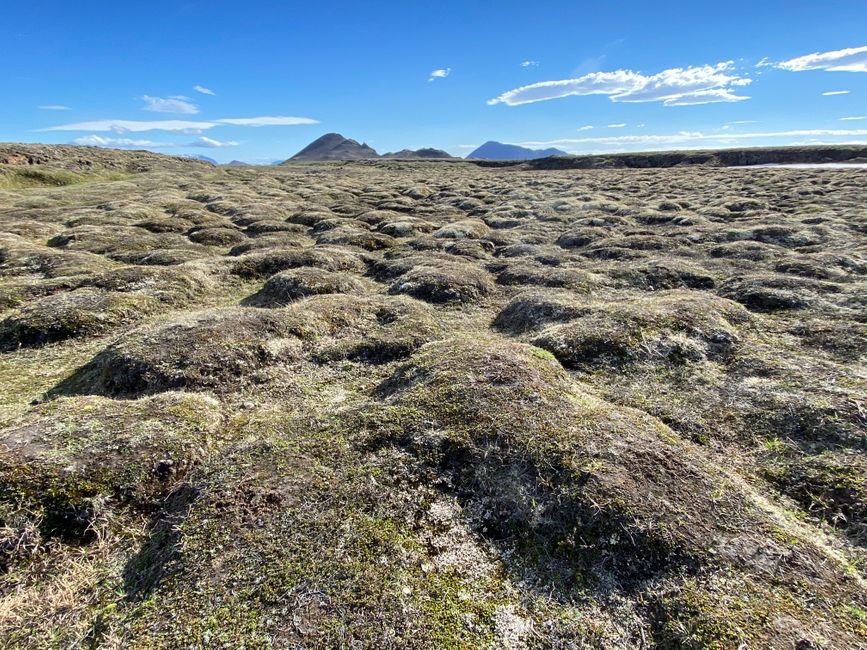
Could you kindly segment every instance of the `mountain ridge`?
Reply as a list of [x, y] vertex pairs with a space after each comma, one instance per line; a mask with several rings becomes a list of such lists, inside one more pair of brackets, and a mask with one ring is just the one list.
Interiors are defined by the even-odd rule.
[[555, 156], [561, 156], [568, 155], [567, 152], [554, 148], [542, 149], [532, 149], [512, 144], [507, 144], [494, 141], [487, 141], [465, 157], [466, 159], [509, 160], [530, 160]]

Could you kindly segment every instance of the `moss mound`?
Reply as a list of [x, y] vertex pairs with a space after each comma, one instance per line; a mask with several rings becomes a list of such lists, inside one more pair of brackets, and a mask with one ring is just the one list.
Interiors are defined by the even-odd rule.
[[319, 248], [308, 248], [299, 250], [291, 249], [265, 251], [241, 256], [232, 268], [233, 273], [242, 277], [249, 278], [256, 277], [265, 278], [284, 270], [301, 267], [314, 267], [333, 272], [344, 271], [361, 272], [365, 270], [365, 266], [355, 254], [337, 249]]
[[425, 303], [405, 297], [375, 296], [325, 295], [293, 303], [288, 312], [309, 319], [307, 329], [297, 330], [307, 341], [306, 348], [313, 360], [326, 361], [345, 359], [370, 363], [383, 363], [406, 357], [423, 345], [442, 336], [443, 329], [433, 309]]
[[709, 272], [696, 265], [676, 260], [661, 260], [636, 264], [627, 269], [615, 269], [610, 272], [611, 277], [624, 283], [628, 286], [644, 290], [663, 290], [680, 288], [701, 289], [712, 289], [715, 285], [715, 280]]
[[[583, 390], [544, 351], [522, 344], [455, 339], [426, 345], [379, 387], [378, 394], [396, 414], [398, 425], [373, 427], [375, 432], [409, 448], [421, 460], [444, 475], [441, 480], [455, 489], [484, 534], [504, 545], [512, 562], [533, 567], [533, 575], [568, 577], [562, 589], [577, 584], [599, 586], [607, 593], [641, 593], [655, 584], [670, 584], [671, 592], [648, 598], [669, 614], [685, 602], [694, 603], [695, 611], [674, 615], [681, 624], [736, 637], [744, 631], [772, 646], [789, 634], [746, 610], [734, 613], [692, 596], [709, 588], [704, 576], [708, 569], [728, 571], [733, 580], [719, 598], [740, 598], [745, 587], [765, 594], [770, 611], [785, 610], [800, 626], [811, 626], [818, 617], [839, 643], [853, 633], [834, 626], [847, 617], [830, 603], [855, 593], [832, 572], [818, 571], [808, 596], [798, 575], [823, 555], [796, 528], [782, 533], [777, 522], [743, 489], [680, 441], [664, 425], [642, 413], [599, 400]], [[676, 645], [686, 642], [689, 631], [660, 632], [658, 637]], [[813, 610], [810, 600], [821, 592], [831, 598], [827, 605]], [[774, 570], [776, 553], [785, 554], [787, 568]], [[767, 541], [774, 533], [789, 541], [787, 548]]]
[[263, 307], [283, 306], [295, 300], [310, 296], [328, 294], [352, 294], [361, 295], [371, 290], [371, 284], [348, 273], [329, 271], [317, 268], [298, 268], [280, 272], [271, 276], [260, 291], [248, 300], [247, 304]]
[[784, 492], [799, 502], [805, 511], [835, 527], [844, 529], [862, 545], [867, 545], [867, 462], [862, 454], [854, 450], [828, 450], [812, 455], [805, 455], [796, 449], [782, 446], [769, 452], [763, 466], [763, 474]]
[[821, 290], [821, 285], [805, 278], [779, 277], [757, 275], [732, 278], [721, 285], [718, 291], [719, 295], [740, 302], [750, 309], [759, 312], [767, 312], [804, 309], [811, 305], [816, 299], [816, 289]]
[[156, 311], [159, 305], [158, 301], [150, 296], [86, 289], [78, 290], [51, 295], [28, 303], [17, 312], [0, 321], [0, 349], [10, 349], [42, 345], [71, 338], [99, 336], [118, 326], [131, 324]]
[[495, 291], [495, 286], [489, 273], [475, 266], [458, 262], [434, 265], [418, 264], [399, 276], [392, 284], [389, 290], [391, 294], [406, 294], [431, 303], [476, 303]]
[[116, 396], [136, 395], [184, 388], [224, 390], [241, 385], [263, 381], [268, 367], [283, 361], [298, 359], [301, 351], [284, 314], [275, 310], [260, 310], [252, 308], [221, 308], [192, 313], [166, 323], [146, 326], [134, 331], [105, 349], [73, 379], [67, 390], [78, 390]]
[[0, 507], [3, 519], [16, 511], [27, 510], [30, 517], [40, 520], [43, 534], [83, 540], [92, 533], [89, 529], [101, 500], [133, 505], [146, 511], [155, 507], [185, 476], [192, 466], [203, 460], [219, 438], [222, 421], [218, 402], [206, 396], [177, 393], [167, 393], [135, 401], [119, 401], [93, 396], [62, 398], [40, 405], [21, 423], [0, 433]]
[[570, 321], [587, 314], [591, 309], [574, 294], [569, 292], [552, 290], [550, 291], [530, 291], [521, 293], [510, 301], [497, 315], [493, 322], [494, 327], [502, 331], [513, 334], [520, 334], [541, 329], [549, 324]]
[[594, 274], [580, 269], [544, 266], [543, 264], [521, 261], [504, 264], [496, 264], [491, 266], [491, 270], [497, 274], [497, 282], [504, 285], [517, 286], [527, 285], [569, 289], [584, 292], [588, 292], [600, 284], [599, 278]]
[[320, 232], [316, 237], [316, 243], [321, 245], [351, 246], [370, 251], [376, 251], [390, 248], [396, 245], [394, 238], [386, 234], [371, 231], [361, 228], [350, 226], [342, 226]]
[[83, 283], [84, 286], [99, 288], [109, 291], [148, 296], [168, 305], [182, 306], [197, 301], [214, 288], [214, 281], [203, 272], [195, 268], [183, 267], [167, 269], [142, 266], [128, 266], [108, 271], [86, 278]]
[[626, 302], [601, 305], [599, 309], [566, 324], [551, 326], [533, 340], [534, 344], [553, 353], [567, 367], [615, 364], [639, 361], [681, 363], [700, 361], [706, 359], [724, 361], [732, 355], [738, 342], [737, 326], [749, 320], [747, 312], [737, 304], [727, 300], [690, 291], [657, 292], [652, 298], [642, 298]]
[[192, 242], [209, 246], [214, 246], [227, 247], [236, 245], [245, 240], [247, 236], [242, 232], [234, 228], [218, 227], [206, 227], [193, 230], [188, 236]]
[[467, 219], [458, 221], [452, 222], [436, 230], [432, 233], [435, 238], [455, 239], [474, 238], [478, 238], [483, 236], [489, 231], [489, 227], [483, 221], [475, 219]]

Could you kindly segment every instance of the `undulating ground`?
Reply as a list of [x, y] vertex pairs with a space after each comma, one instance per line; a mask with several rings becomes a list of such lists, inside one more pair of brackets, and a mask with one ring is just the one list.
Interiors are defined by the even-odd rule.
[[867, 171], [710, 169], [547, 171], [409, 162], [300, 164], [271, 168], [220, 168], [156, 155], [56, 147], [0, 146], [0, 643], [5, 648], [859, 648], [867, 644], [867, 460], [865, 456], [867, 315]]

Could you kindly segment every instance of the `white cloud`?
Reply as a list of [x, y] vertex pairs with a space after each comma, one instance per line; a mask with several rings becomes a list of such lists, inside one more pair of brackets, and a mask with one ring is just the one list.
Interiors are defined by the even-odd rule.
[[206, 130], [223, 125], [249, 126], [253, 127], [266, 126], [279, 126], [317, 124], [317, 120], [302, 117], [272, 116], [274, 117], [229, 118], [207, 121], [168, 120], [139, 121], [135, 120], [103, 120], [82, 122], [49, 127], [38, 131], [89, 131], [123, 133], [152, 131], [156, 130], [192, 134], [199, 134]]
[[591, 130], [595, 127], [591, 125], [585, 125], [580, 127], [576, 130], [580, 131], [584, 131]]
[[143, 148], [154, 149], [189, 148], [220, 148], [237, 146], [241, 143], [233, 141], [219, 141], [211, 138], [201, 137], [191, 142], [178, 143], [172, 142], [163, 142], [140, 139], [106, 137], [93, 134], [76, 138], [72, 142], [73, 144], [114, 148], [121, 149], [138, 149]]
[[457, 148], [466, 149], [475, 149], [479, 147], [479, 145], [477, 144], [461, 144], [457, 145]]
[[305, 125], [318, 124], [319, 122], [310, 118], [286, 116], [262, 116], [264, 117], [242, 118], [227, 118], [215, 120], [218, 124], [228, 124], [242, 126], [249, 126], [253, 127], [270, 126]]
[[433, 81], [438, 78], [444, 78], [448, 77], [451, 72], [451, 68], [445, 68], [443, 69], [436, 69], [431, 72], [428, 80], [429, 82]]
[[153, 112], [183, 114], [195, 114], [199, 112], [199, 108], [186, 97], [182, 96], [174, 96], [166, 98], [154, 97], [145, 95], [141, 98], [145, 103], [142, 110]]
[[95, 135], [89, 135], [76, 138], [72, 141], [73, 144], [116, 148], [137, 148], [154, 147], [175, 146], [171, 144], [165, 144], [149, 140], [138, 140], [126, 138], [114, 138]]
[[684, 131], [672, 134], [652, 135], [633, 135], [577, 138], [569, 138], [547, 141], [530, 141], [515, 143], [522, 146], [533, 147], [558, 147], [578, 150], [596, 147], [634, 147], [681, 146], [695, 144], [706, 146], [712, 142], [734, 144], [743, 140], [771, 140], [779, 138], [850, 138], [867, 136], [867, 129], [806, 129], [771, 132], [760, 132], [713, 134]]
[[850, 91], [848, 90], [843, 90], [839, 91], [830, 91], [822, 93], [824, 97], [825, 96], [830, 96], [845, 95], [850, 93]]
[[867, 116], [849, 116], [851, 117], [845, 117], [839, 119], [842, 121], [858, 121], [867, 120]]
[[623, 128], [627, 126], [625, 123], [618, 123], [616, 124], [609, 124], [608, 123], [607, 128]]
[[207, 137], [202, 136], [193, 142], [182, 146], [209, 148], [221, 148], [238, 146], [241, 143], [234, 141], [220, 141]]
[[520, 66], [526, 68], [533, 67], [537, 67], [539, 64], [539, 62], [534, 60], [525, 60], [520, 63]]
[[198, 92], [202, 94], [214, 96], [216, 93], [210, 89], [206, 87], [199, 85], [194, 85], [193, 88], [196, 92]]
[[728, 89], [720, 88], [718, 89], [712, 89], [690, 93], [666, 99], [663, 103], [666, 106], [685, 106], [706, 104], [710, 103], [731, 102], [741, 101], [749, 98], [742, 96], [738, 96]]
[[40, 105], [38, 108], [41, 110], [62, 111], [71, 110], [71, 108], [67, 106], [63, 105]]
[[734, 62], [728, 61], [712, 65], [683, 68], [672, 68], [650, 76], [629, 70], [619, 70], [611, 72], [594, 72], [572, 79], [545, 81], [517, 88], [488, 101], [490, 105], [503, 103], [512, 106], [571, 96], [606, 95], [614, 102], [653, 102], [660, 101], [669, 106], [741, 101], [749, 98], [736, 94], [734, 88], [750, 84], [752, 80], [734, 73]]
[[867, 72], [867, 46], [818, 53], [814, 53], [777, 63], [777, 68], [798, 72], [812, 70], [842, 71], [849, 72]]
[[214, 122], [178, 120], [156, 120], [150, 121], [128, 120], [99, 120], [61, 125], [40, 129], [40, 131], [90, 131], [119, 133], [138, 132], [157, 130], [186, 133], [199, 133], [218, 125]]

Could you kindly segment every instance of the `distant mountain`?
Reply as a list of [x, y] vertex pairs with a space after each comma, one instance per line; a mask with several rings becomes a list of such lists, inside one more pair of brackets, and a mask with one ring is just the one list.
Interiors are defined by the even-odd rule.
[[406, 149], [396, 152], [383, 154], [381, 158], [408, 159], [444, 159], [454, 157], [445, 151], [432, 148], [423, 148], [415, 150]]
[[375, 158], [379, 157], [378, 153], [367, 145], [345, 137], [336, 133], [328, 133], [314, 141], [292, 157], [290, 161], [315, 161], [338, 160], [359, 160]]
[[241, 161], [237, 160], [233, 160], [229, 162], [224, 164], [224, 166], [248, 166], [251, 164]]
[[183, 157], [185, 157], [194, 159], [209, 163], [217, 167], [218, 162], [213, 159], [203, 155], [190, 154]]
[[554, 156], [569, 155], [561, 150], [554, 148], [539, 150], [530, 149], [516, 145], [506, 144], [494, 141], [488, 141], [479, 147], [467, 156], [468, 159], [509, 160], [529, 160]]

